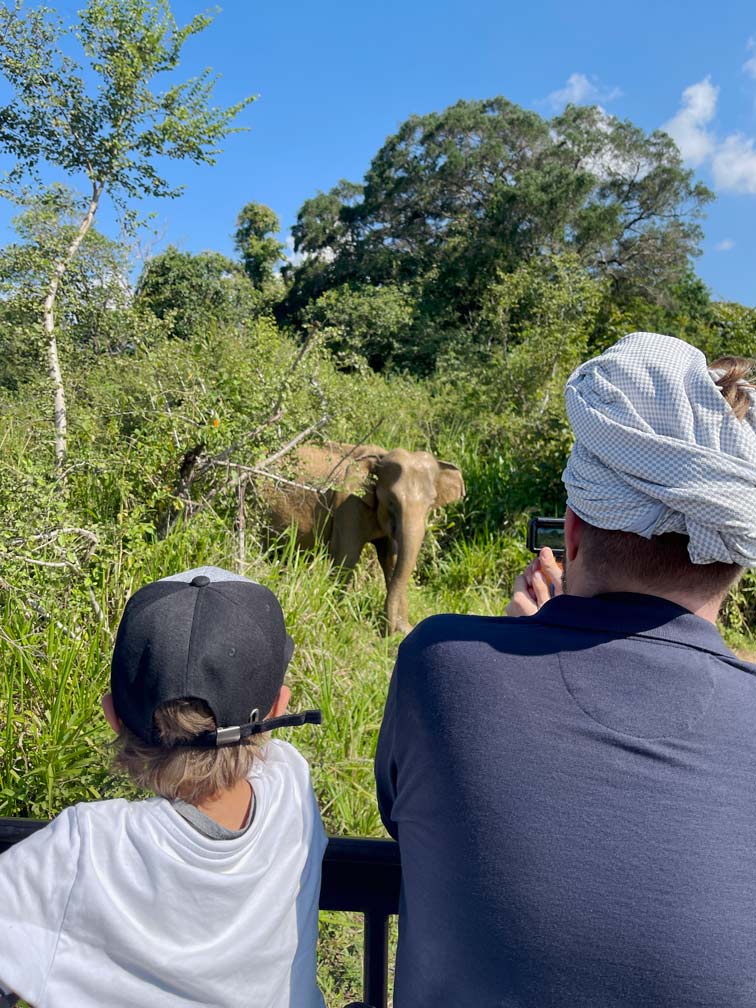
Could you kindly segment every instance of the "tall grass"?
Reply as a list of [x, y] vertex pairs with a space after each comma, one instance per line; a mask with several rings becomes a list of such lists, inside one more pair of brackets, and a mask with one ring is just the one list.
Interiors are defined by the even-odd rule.
[[[148, 550], [119, 552], [92, 589], [106, 622], [78, 607], [67, 619], [63, 599], [57, 615], [45, 622], [21, 610], [9, 592], [0, 610], [0, 660], [4, 669], [0, 694], [0, 814], [49, 818], [71, 803], [118, 796], [134, 797], [138, 794], [128, 781], [110, 773], [108, 743], [111, 735], [100, 709], [100, 697], [109, 687], [110, 640], [127, 597], [141, 584], [206, 562], [237, 570], [236, 544], [222, 523], [209, 513]], [[279, 733], [296, 745], [308, 760], [327, 832], [334, 835], [385, 836], [375, 803], [372, 765], [387, 687], [400, 639], [382, 637], [384, 590], [380, 569], [369, 547], [348, 586], [335, 579], [326, 552], [300, 553], [289, 535], [271, 553], [251, 545], [242, 572], [269, 586], [280, 599], [296, 649], [287, 677], [292, 690], [292, 709], [319, 706], [323, 712], [323, 726], [294, 729]], [[505, 606], [513, 576], [527, 560], [522, 519], [513, 532], [488, 529], [468, 538], [455, 538], [449, 533], [460, 516], [445, 512], [438, 514], [428, 533], [410, 592], [410, 612], [414, 622], [440, 611], [500, 614]], [[361, 995], [361, 932], [359, 918], [324, 913], [321, 922], [320, 981], [328, 1004], [336, 1008]], [[748, 626], [741, 622], [732, 641], [749, 646]], [[751, 581], [742, 585], [739, 605], [753, 602]]]
[[[236, 543], [210, 513], [147, 551], [121, 551], [92, 588], [106, 623], [80, 609], [66, 617], [63, 599], [57, 615], [45, 624], [6, 597], [0, 613], [0, 659], [4, 671], [0, 696], [0, 815], [48, 818], [74, 802], [138, 794], [128, 780], [110, 773], [108, 740], [112, 737], [100, 708], [100, 698], [109, 688], [110, 639], [127, 598], [141, 584], [206, 562], [237, 570]], [[372, 765], [387, 687], [400, 638], [382, 636], [384, 592], [382, 575], [370, 547], [347, 586], [335, 578], [325, 551], [306, 554], [297, 550], [290, 535], [271, 553], [251, 545], [242, 572], [270, 587], [280, 600], [296, 647], [287, 678], [292, 690], [292, 710], [315, 706], [323, 710], [323, 725], [280, 732], [307, 757], [327, 832], [334, 835], [385, 836], [375, 803]], [[506, 585], [522, 553], [511, 541], [490, 536], [443, 545], [445, 518], [438, 525], [430, 530], [410, 596], [410, 611], [415, 621], [440, 610], [500, 613], [506, 600]], [[360, 919], [325, 913], [321, 922], [320, 980], [328, 1005], [339, 1006], [361, 995], [361, 936]]]

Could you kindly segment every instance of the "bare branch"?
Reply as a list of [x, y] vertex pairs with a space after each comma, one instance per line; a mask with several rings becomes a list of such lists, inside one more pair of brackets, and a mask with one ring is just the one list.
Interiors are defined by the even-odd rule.
[[46, 542], [65, 534], [76, 534], [89, 540], [95, 546], [99, 545], [99, 540], [96, 534], [88, 529], [67, 526], [52, 529], [26, 537], [22, 540], [14, 540], [15, 542], [28, 541], [38, 541], [42, 540]]
[[248, 478], [246, 474], [240, 474], [238, 478], [237, 494], [238, 498], [237, 523], [237, 573], [243, 574], [246, 564], [246, 523], [245, 500], [246, 490]]
[[298, 434], [293, 438], [277, 452], [263, 460], [258, 465], [261, 467], [265, 467], [280, 459], [311, 434], [326, 424], [329, 419], [327, 414]]
[[356, 453], [358, 449], [367, 444], [383, 423], [384, 417], [381, 417], [373, 426], [362, 439], [340, 458], [336, 464], [326, 476], [323, 482], [326, 486], [330, 480], [345, 460], [349, 459]]
[[91, 585], [89, 585], [88, 590], [89, 598], [96, 616], [103, 628], [111, 643], [114, 639], [105, 615], [97, 600]]
[[270, 472], [259, 467], [245, 465], [238, 463], [217, 463], [218, 466], [224, 468], [232, 468], [237, 471], [258, 475], [284, 485], [304, 490], [318, 494], [323, 493], [323, 488], [295, 481]]
[[75, 573], [81, 573], [80, 568], [68, 561], [46, 561], [24, 556], [15, 556], [17, 560], [37, 566], [56, 569], [68, 569]]
[[208, 468], [218, 462], [224, 461], [230, 457], [234, 452], [247, 442], [258, 436], [267, 427], [278, 421], [283, 415], [283, 411], [279, 409], [271, 414], [266, 420], [253, 430], [244, 434], [239, 440], [229, 447], [216, 455], [208, 459], [199, 467], [194, 476], [195, 479], [204, 474]]

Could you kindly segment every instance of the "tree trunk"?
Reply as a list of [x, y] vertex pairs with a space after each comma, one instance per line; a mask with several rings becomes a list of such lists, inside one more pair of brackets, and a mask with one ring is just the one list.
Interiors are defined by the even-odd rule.
[[81, 223], [73, 240], [63, 255], [56, 263], [43, 305], [43, 323], [47, 341], [47, 362], [54, 395], [55, 465], [59, 474], [63, 472], [67, 450], [67, 420], [65, 392], [60, 364], [56, 334], [54, 313], [56, 298], [62, 278], [76, 254], [85, 236], [92, 224], [102, 192], [102, 185], [93, 185], [92, 194], [87, 212]]

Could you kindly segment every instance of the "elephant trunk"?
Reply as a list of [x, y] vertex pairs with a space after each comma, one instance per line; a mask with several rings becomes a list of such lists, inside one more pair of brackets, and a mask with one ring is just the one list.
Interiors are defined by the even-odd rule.
[[410, 514], [406, 510], [397, 523], [397, 548], [396, 563], [386, 596], [386, 614], [387, 630], [389, 634], [397, 632], [407, 633], [411, 628], [408, 618], [407, 586], [411, 575], [415, 567], [426, 529], [425, 522], [427, 509], [416, 508]]

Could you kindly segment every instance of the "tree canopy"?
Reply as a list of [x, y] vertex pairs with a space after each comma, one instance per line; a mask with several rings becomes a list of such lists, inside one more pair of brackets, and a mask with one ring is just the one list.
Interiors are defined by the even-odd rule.
[[[76, 229], [50, 265], [39, 324], [46, 338], [48, 371], [54, 395], [55, 453], [58, 469], [64, 465], [67, 447], [67, 417], [64, 386], [55, 323], [55, 308], [59, 287], [92, 224], [105, 190], [125, 213], [125, 222], [133, 225], [135, 218], [130, 201], [146, 195], [175, 197], [180, 191], [158, 170], [157, 158], [213, 163], [221, 140], [235, 129], [231, 124], [238, 112], [253, 99], [247, 97], [226, 109], [210, 104], [215, 81], [209, 70], [184, 82], [167, 82], [162, 90], [155, 88], [155, 79], [177, 70], [183, 44], [211, 24], [210, 15], [196, 15], [184, 28], [177, 25], [167, 0], [88, 0], [74, 25], [67, 26], [49, 7], [26, 10], [21, 0], [0, 3], [0, 72], [11, 87], [12, 97], [0, 110], [0, 147], [16, 160], [7, 180], [12, 188], [29, 177], [38, 182], [42, 164], [61, 171], [68, 176], [85, 176], [89, 190]], [[71, 39], [76, 41], [84, 57], [82, 65], [67, 54]]]
[[375, 155], [361, 185], [345, 182], [304, 202], [294, 228], [295, 248], [305, 259], [294, 271], [285, 310], [290, 318], [316, 297], [335, 287], [374, 287], [393, 283], [414, 285], [419, 300], [415, 324], [428, 333], [474, 331], [486, 291], [499, 275], [543, 255], [572, 253], [594, 278], [605, 281], [617, 301], [637, 295], [653, 303], [665, 303], [674, 285], [685, 277], [702, 236], [699, 221], [712, 194], [685, 168], [674, 142], [663, 132], [648, 133], [595, 107], [571, 106], [550, 121], [501, 97], [479, 101], [461, 101], [439, 113], [410, 117]]
[[[230, 123], [251, 98], [245, 98], [226, 110], [211, 104], [215, 80], [209, 71], [180, 83], [167, 83], [163, 90], [154, 89], [154, 78], [176, 71], [184, 43], [212, 23], [210, 14], [197, 15], [180, 28], [166, 0], [91, 0], [79, 11], [77, 24], [68, 26], [48, 7], [25, 10], [21, 1], [0, 4], [0, 70], [13, 90], [13, 99], [0, 109], [0, 145], [17, 160], [11, 177], [18, 181], [26, 171], [35, 175], [41, 163], [57, 166], [66, 173], [83, 172], [96, 192], [107, 187], [112, 198], [119, 201], [145, 196], [176, 196], [180, 191], [158, 169], [155, 158], [214, 163], [220, 141], [235, 129]], [[63, 52], [68, 38], [76, 39], [85, 58], [81, 65]], [[87, 86], [86, 66], [97, 82], [94, 88]]]
[[217, 252], [185, 253], [170, 245], [166, 250], [149, 261], [142, 272], [136, 287], [136, 305], [150, 310], [157, 318], [169, 321], [174, 336], [185, 339], [203, 332], [213, 325], [232, 325], [242, 323], [259, 315], [265, 303], [264, 297], [254, 286], [240, 265]]
[[273, 210], [263, 204], [249, 202], [241, 210], [237, 218], [234, 245], [241, 258], [245, 272], [254, 285], [261, 290], [268, 286], [273, 277], [273, 268], [283, 255], [284, 247], [273, 235], [280, 230], [280, 220]]
[[[64, 186], [54, 185], [34, 197], [14, 221], [17, 240], [0, 249], [0, 386], [16, 387], [30, 371], [37, 374], [44, 359], [45, 342], [39, 316], [54, 264], [77, 233], [79, 203], [73, 193]], [[93, 227], [87, 232], [76, 257], [62, 279], [58, 296], [58, 326], [64, 336], [67, 355], [110, 352], [121, 345], [123, 335], [118, 324], [127, 310], [130, 294], [127, 251], [122, 243], [110, 239]]]

